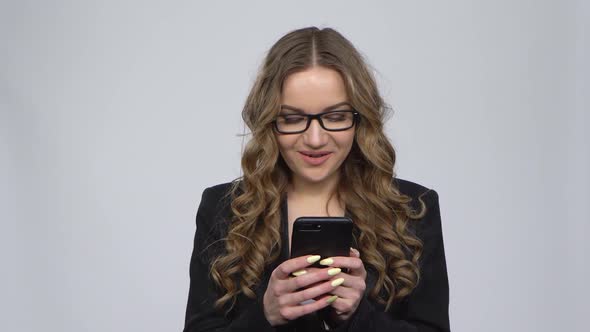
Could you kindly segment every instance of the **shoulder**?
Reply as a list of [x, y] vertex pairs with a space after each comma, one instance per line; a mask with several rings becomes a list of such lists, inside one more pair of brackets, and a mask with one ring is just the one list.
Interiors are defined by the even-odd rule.
[[222, 183], [207, 187], [203, 191], [198, 207], [197, 216], [197, 227], [208, 228], [218, 228], [227, 222], [230, 215], [231, 209], [232, 192], [236, 181]]
[[226, 235], [228, 225], [231, 219], [231, 195], [235, 180], [231, 182], [223, 183], [207, 187], [203, 190], [196, 214], [196, 232], [194, 245], [196, 250], [199, 254], [201, 259], [210, 261], [215, 256], [224, 248], [223, 241], [218, 241]]
[[428, 241], [442, 237], [442, 228], [438, 193], [433, 189], [427, 187], [417, 183], [402, 179], [394, 178], [393, 183], [400, 193], [409, 197], [413, 200], [410, 203], [412, 208], [419, 212], [425, 207], [426, 211], [423, 217], [409, 224], [414, 225], [416, 234], [423, 240]]
[[203, 196], [207, 196], [207, 198], [218, 198], [220, 199], [226, 196], [230, 193], [235, 182], [236, 181], [231, 181], [233, 182], [227, 182], [218, 184], [211, 186], [205, 188], [203, 192]]
[[206, 187], [203, 191], [200, 203], [200, 207], [208, 209], [218, 210], [216, 211], [222, 210], [228, 207], [231, 202], [231, 196], [233, 189], [236, 184], [236, 179], [235, 181], [222, 183]]
[[394, 178], [392, 182], [393, 186], [399, 190], [400, 194], [410, 197], [412, 200], [410, 204], [412, 208], [420, 210], [422, 201], [425, 204], [427, 209], [434, 208], [438, 208], [438, 199], [439, 201], [438, 193], [433, 189], [424, 186], [420, 184], [403, 179], [398, 178]]

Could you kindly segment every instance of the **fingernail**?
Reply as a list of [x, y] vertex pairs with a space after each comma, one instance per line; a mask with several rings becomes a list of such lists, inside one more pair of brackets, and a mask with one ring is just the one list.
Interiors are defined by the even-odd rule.
[[305, 270], [301, 270], [299, 271], [293, 272], [292, 275], [298, 277], [296, 276], [300, 276], [305, 274], [308, 272]]
[[333, 303], [337, 298], [338, 300], [338, 296], [336, 295], [334, 295], [330, 297], [325, 301], [329, 304]]
[[331, 258], [328, 258], [321, 260], [319, 264], [322, 265], [329, 265], [333, 264], [333, 259]]
[[311, 256], [307, 258], [307, 262], [311, 264], [316, 262], [321, 259], [321, 256], [317, 255], [313, 255], [315, 256]]
[[341, 269], [339, 268], [332, 268], [328, 270], [328, 275], [333, 276], [341, 272]]
[[340, 278], [336, 279], [331, 283], [332, 287], [336, 287], [341, 285], [344, 281], [344, 278]]

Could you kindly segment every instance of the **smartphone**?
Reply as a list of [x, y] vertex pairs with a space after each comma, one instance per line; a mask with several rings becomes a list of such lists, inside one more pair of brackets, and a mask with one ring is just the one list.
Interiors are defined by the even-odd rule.
[[[291, 258], [307, 255], [320, 255], [322, 259], [337, 256], [349, 256], [352, 238], [353, 221], [347, 217], [298, 217], [294, 222], [291, 243]], [[318, 263], [314, 263], [313, 267], [325, 268]]]

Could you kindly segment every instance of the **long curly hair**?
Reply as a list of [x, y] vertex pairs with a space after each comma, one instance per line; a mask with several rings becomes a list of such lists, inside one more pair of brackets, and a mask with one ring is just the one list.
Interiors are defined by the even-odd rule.
[[231, 192], [232, 217], [225, 240], [225, 251], [214, 259], [211, 266], [211, 278], [223, 293], [215, 304], [216, 308], [233, 308], [239, 294], [255, 299], [255, 288], [260, 282], [264, 269], [278, 258], [282, 247], [280, 231], [280, 206], [290, 178], [290, 170], [280, 155], [272, 124], [280, 109], [282, 85], [288, 75], [315, 66], [321, 66], [338, 71], [343, 77], [350, 103], [361, 115], [361, 121], [357, 124], [353, 146], [340, 170], [342, 174], [336, 193], [344, 203], [355, 225], [355, 242], [365, 264], [377, 276], [375, 286], [369, 292], [370, 297], [386, 305], [386, 310], [397, 300], [409, 294], [417, 285], [420, 275], [418, 261], [422, 251], [422, 243], [407, 227], [409, 220], [421, 218], [425, 213], [425, 203], [420, 199], [421, 213], [411, 207], [411, 198], [400, 193], [393, 182], [396, 157], [394, 149], [383, 131], [384, 122], [390, 109], [379, 94], [375, 80], [363, 57], [345, 37], [333, 29], [309, 27], [292, 31], [281, 38], [272, 46], [265, 58], [243, 108], [242, 117], [251, 132], [251, 138], [245, 146], [241, 161], [243, 176], [234, 182]]

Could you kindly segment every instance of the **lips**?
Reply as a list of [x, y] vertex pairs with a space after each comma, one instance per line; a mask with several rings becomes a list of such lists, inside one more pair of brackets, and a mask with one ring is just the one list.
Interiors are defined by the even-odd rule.
[[310, 157], [314, 157], [316, 158], [321, 157], [330, 153], [331, 152], [316, 152], [310, 153], [312, 152], [299, 152], [305, 155]]
[[308, 164], [314, 166], [318, 166], [322, 164], [328, 159], [331, 157], [332, 153], [330, 152], [323, 152], [325, 151], [317, 152], [301, 151], [299, 152], [303, 160]]

